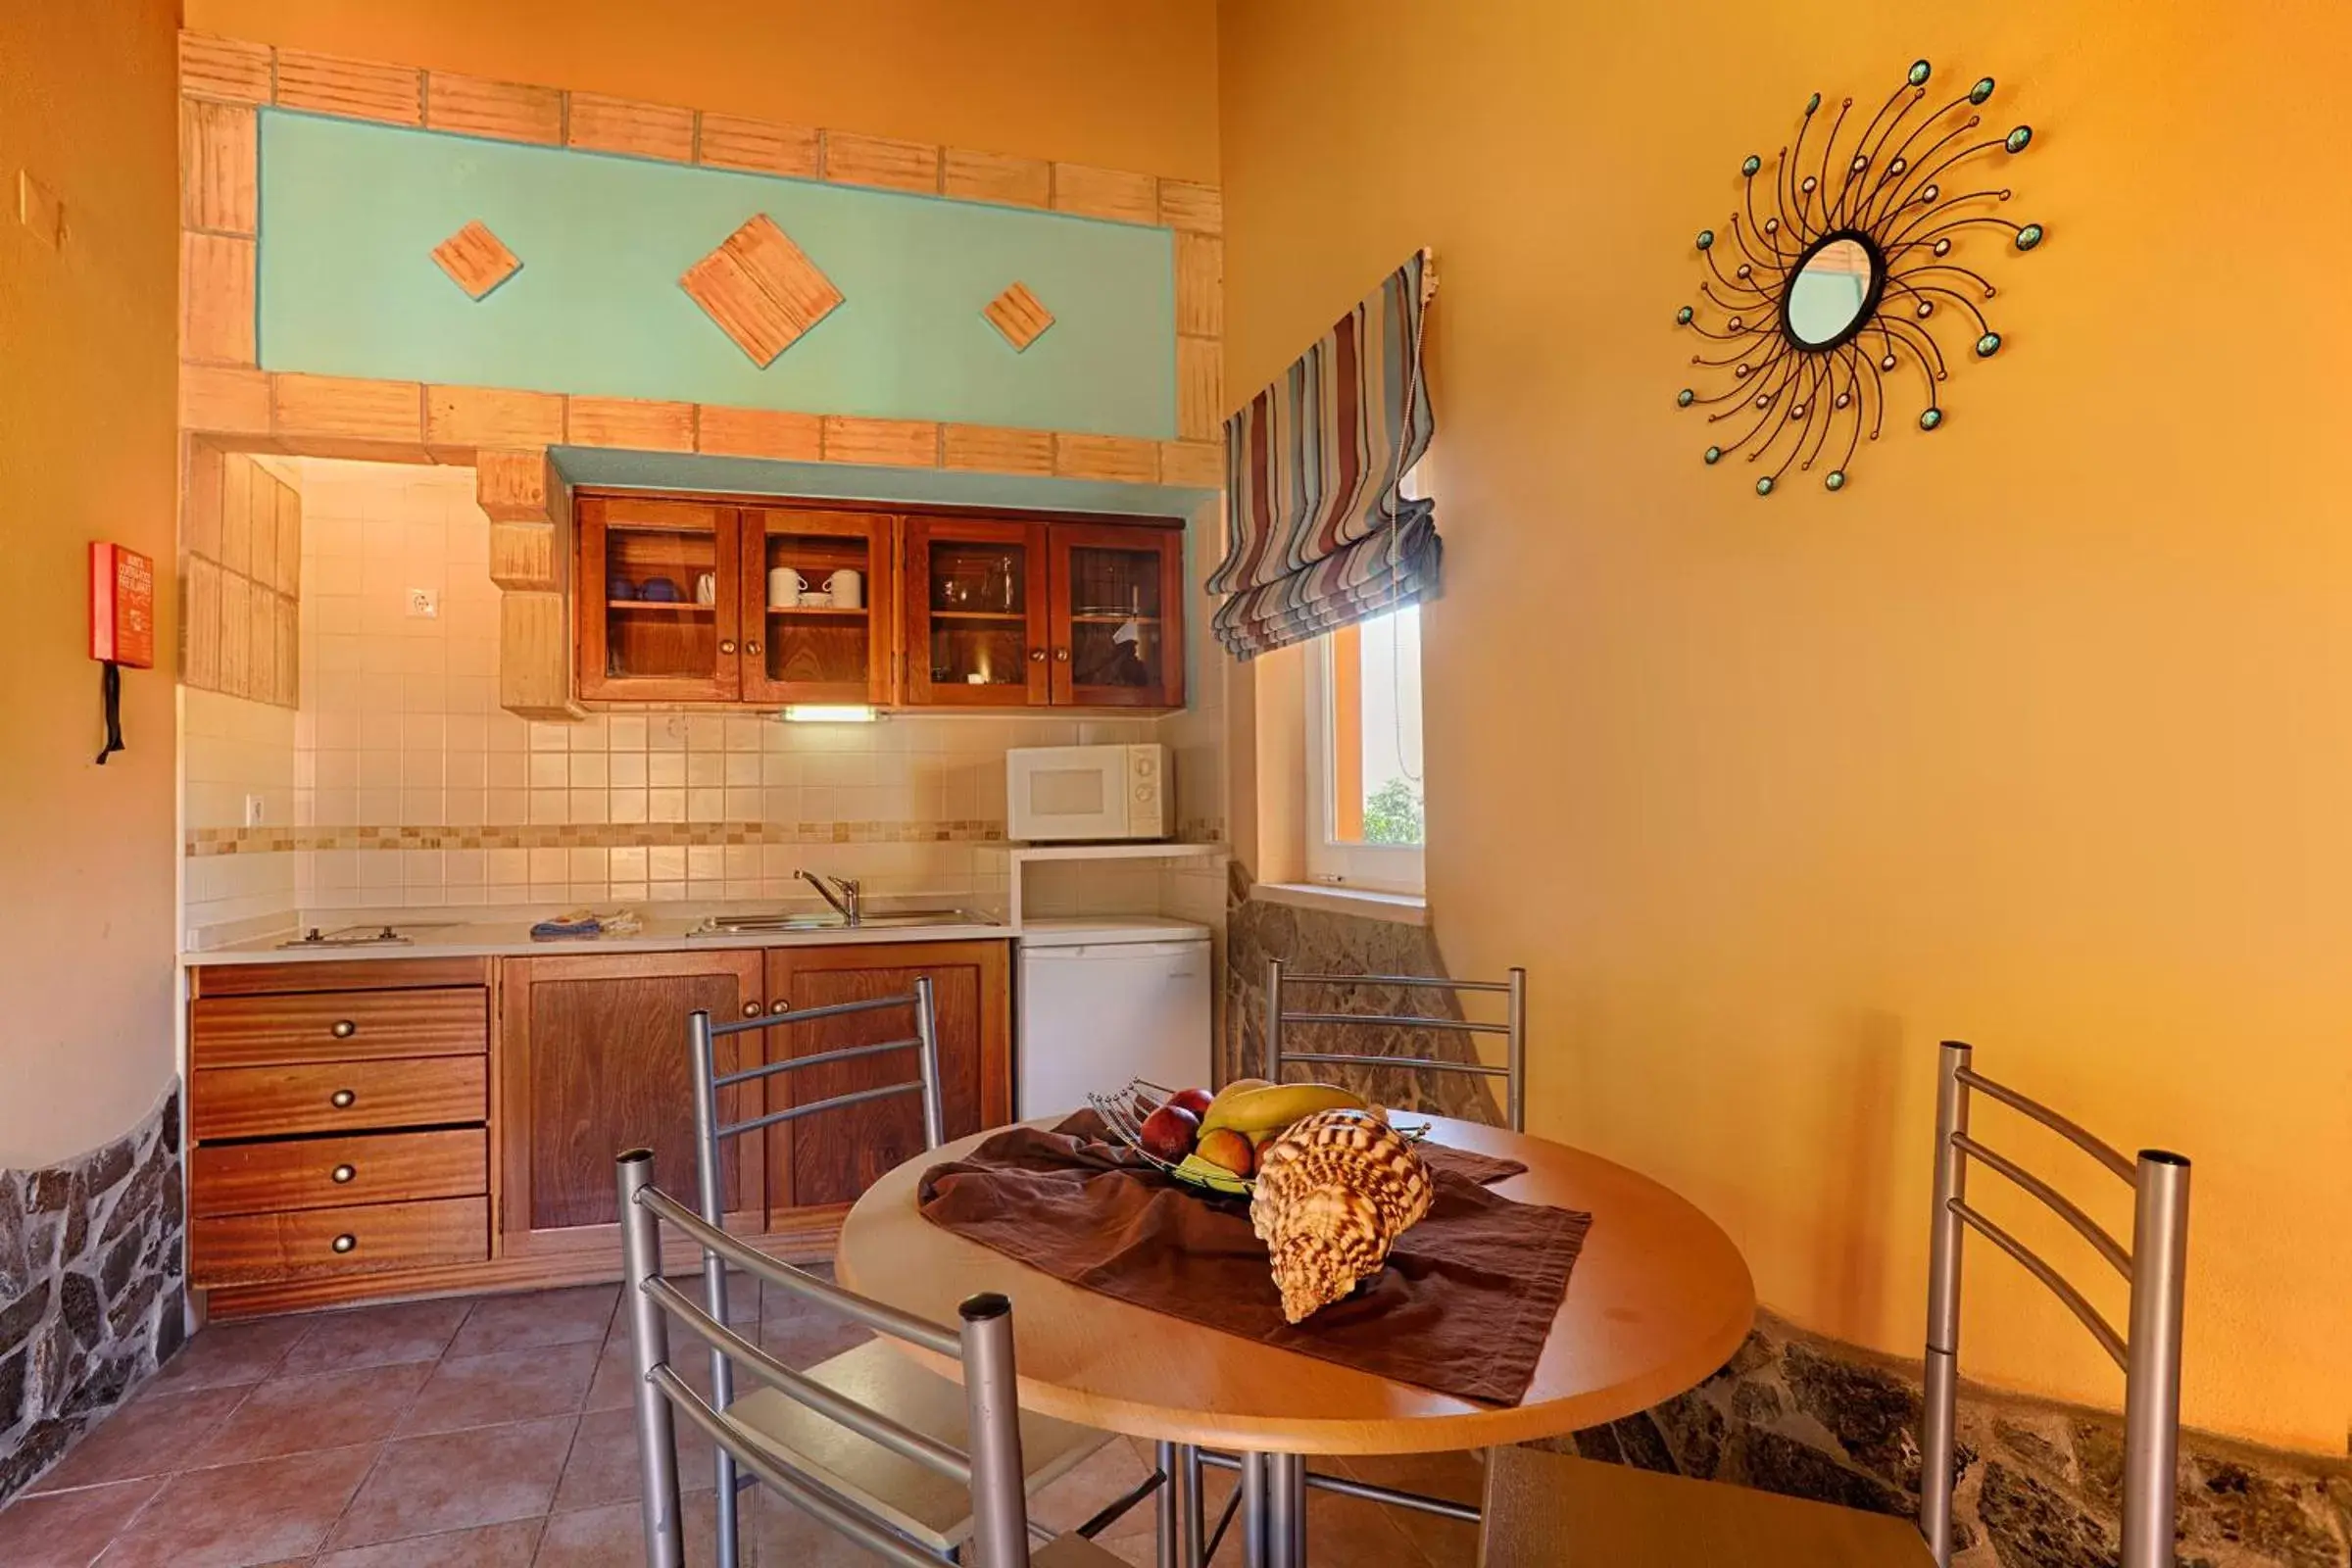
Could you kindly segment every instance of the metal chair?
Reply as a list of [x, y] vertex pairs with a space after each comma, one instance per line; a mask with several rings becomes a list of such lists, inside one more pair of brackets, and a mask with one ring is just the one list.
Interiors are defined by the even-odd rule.
[[[1267, 1079], [1279, 1083], [1290, 1064], [1330, 1064], [1459, 1074], [1505, 1080], [1505, 1124], [1514, 1132], [1525, 1131], [1526, 970], [1514, 966], [1504, 981], [1475, 981], [1424, 976], [1290, 974], [1280, 958], [1268, 958], [1266, 978], [1266, 1030]], [[1497, 1067], [1476, 1059], [1461, 1061], [1382, 1054], [1292, 1051], [1285, 1046], [1285, 1025], [1295, 1023], [1350, 1026], [1388, 1026], [1503, 1037], [1507, 1041], [1505, 1065]], [[1394, 987], [1460, 994], [1494, 993], [1507, 996], [1507, 1021], [1501, 1024], [1469, 1021], [1461, 1018], [1399, 1014], [1289, 1010], [1285, 1001], [1285, 987], [1340, 988], [1368, 986]]]
[[[721, 1142], [860, 1102], [919, 1093], [926, 1149], [944, 1143], [944, 1114], [930, 977], [919, 976], [908, 994], [796, 1009], [781, 1005], [765, 1016], [717, 1023], [703, 1009], [689, 1014], [688, 1036], [695, 1090], [696, 1164], [700, 1220], [709, 1231], [723, 1231]], [[824, 1474], [828, 1485], [937, 1553], [952, 1552], [976, 1525], [966, 1498], [908, 1465], [891, 1465], [769, 1387], [736, 1400], [731, 1353], [713, 1347], [711, 1364], [714, 1403], [760, 1433], [771, 1450], [793, 1453], [803, 1469]], [[869, 1343], [810, 1368], [806, 1379], [884, 1412], [903, 1425], [940, 1440], [962, 1419], [962, 1398], [954, 1386], [878, 1343]], [[729, 1123], [720, 1121], [720, 1092], [812, 1067], [910, 1051], [916, 1054], [914, 1075], [901, 1082], [850, 1091]], [[766, 1061], [727, 1073], [717, 1071], [715, 1043], [733, 1035], [787, 1029], [817, 1020], [911, 1008], [912, 1035]], [[1108, 1434], [1040, 1416], [1021, 1418], [1028, 1490], [1046, 1486], [1110, 1441]], [[736, 1461], [723, 1442], [716, 1456], [718, 1563], [729, 1568], [740, 1562]], [[722, 1328], [728, 1319], [726, 1265], [741, 1252], [705, 1245], [703, 1312]], [[839, 1306], [835, 1297], [803, 1288], [810, 1276], [764, 1258], [754, 1273], [770, 1280], [783, 1268], [791, 1277], [777, 1282], [807, 1298]]]
[[[2175, 1487], [2189, 1162], [2178, 1154], [2147, 1149], [2131, 1160], [2067, 1117], [1973, 1070], [1971, 1046], [1947, 1041], [1941, 1047], [1922, 1434], [1922, 1501], [1916, 1529], [1911, 1522], [1718, 1484], [1696, 1482], [1521, 1448], [1496, 1449], [1489, 1464], [1481, 1568], [1569, 1568], [1642, 1561], [1777, 1568], [1784, 1564], [1949, 1568], [1952, 1551], [1960, 1284], [1964, 1231], [1972, 1228], [2016, 1260], [2077, 1315], [2126, 1374], [2121, 1568], [2171, 1568], [2175, 1561]], [[1970, 1128], [1971, 1098], [1978, 1091], [2067, 1139], [2134, 1190], [2133, 1234], [2130, 1250], [2043, 1179], [1977, 1140]], [[1967, 1201], [1967, 1173], [1972, 1160], [1999, 1175], [2071, 1225], [2130, 1285], [2129, 1334], [2118, 1332], [2058, 1270]]]
[[[960, 1303], [958, 1328], [949, 1330], [868, 1299], [759, 1253], [654, 1188], [652, 1152], [636, 1149], [615, 1159], [633, 1362], [643, 1527], [648, 1568], [682, 1568], [684, 1557], [676, 1418], [715, 1444], [731, 1471], [739, 1468], [831, 1529], [899, 1568], [933, 1568], [957, 1561], [956, 1551], [908, 1537], [905, 1520], [877, 1509], [741, 1410], [702, 1400], [669, 1364], [668, 1326], [674, 1318], [731, 1368], [739, 1366], [772, 1397], [854, 1438], [884, 1463], [964, 1495], [973, 1524], [968, 1541], [983, 1568], [1113, 1568], [1118, 1559], [1076, 1533], [1054, 1538], [1028, 1521], [1023, 1484], [1026, 1424], [1019, 1416], [1010, 1302], [999, 1295], [978, 1295]], [[962, 1363], [962, 1389], [938, 1379], [961, 1406], [961, 1431], [949, 1438], [900, 1418], [770, 1357], [661, 1277], [662, 1223], [684, 1231], [705, 1252], [886, 1335]], [[1031, 1536], [1046, 1542], [1033, 1553]]]

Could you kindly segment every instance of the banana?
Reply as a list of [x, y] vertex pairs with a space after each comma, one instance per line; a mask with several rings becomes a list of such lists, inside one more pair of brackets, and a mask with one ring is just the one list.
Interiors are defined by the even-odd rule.
[[1336, 1085], [1306, 1084], [1232, 1085], [1212, 1102], [1200, 1125], [1200, 1134], [1228, 1127], [1253, 1137], [1285, 1128], [1306, 1115], [1330, 1109], [1371, 1109], [1359, 1096]]

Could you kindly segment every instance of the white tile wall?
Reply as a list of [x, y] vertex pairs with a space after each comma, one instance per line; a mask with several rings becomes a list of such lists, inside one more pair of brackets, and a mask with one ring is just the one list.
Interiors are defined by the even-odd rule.
[[[260, 796], [265, 827], [289, 828], [296, 823], [297, 715], [291, 710], [208, 691], [182, 688], [182, 796], [186, 829], [232, 829], [244, 826], [247, 797]], [[298, 857], [291, 851], [190, 858], [185, 864], [184, 928], [257, 925], [264, 930], [290, 923], [298, 897]]]

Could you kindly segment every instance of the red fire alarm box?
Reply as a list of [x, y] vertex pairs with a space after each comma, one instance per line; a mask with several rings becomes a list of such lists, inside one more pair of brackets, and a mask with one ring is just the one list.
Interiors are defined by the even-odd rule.
[[155, 582], [152, 559], [121, 545], [94, 541], [90, 546], [90, 655], [93, 660], [134, 668], [152, 668], [155, 661]]

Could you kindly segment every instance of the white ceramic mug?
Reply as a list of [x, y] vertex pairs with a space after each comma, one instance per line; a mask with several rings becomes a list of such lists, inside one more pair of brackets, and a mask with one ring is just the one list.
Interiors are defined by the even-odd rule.
[[708, 606], [715, 604], [715, 578], [712, 572], [703, 572], [697, 576], [695, 584], [695, 597], [697, 605]]
[[787, 567], [771, 568], [767, 575], [767, 602], [770, 609], [792, 608], [799, 605], [808, 587], [806, 580], [794, 569]]
[[833, 607], [837, 609], [862, 609], [862, 580], [859, 571], [848, 567], [833, 572], [826, 580], [826, 590], [830, 594]]

